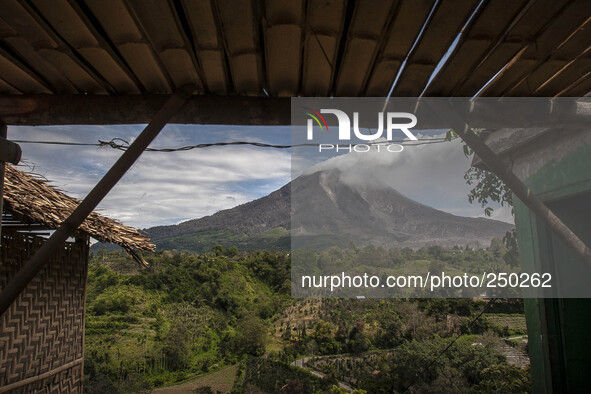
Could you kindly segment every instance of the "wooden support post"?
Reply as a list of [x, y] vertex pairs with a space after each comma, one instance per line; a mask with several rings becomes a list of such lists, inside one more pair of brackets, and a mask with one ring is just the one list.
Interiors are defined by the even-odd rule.
[[0, 316], [5, 312], [22, 291], [53, 255], [75, 231], [134, 163], [169, 121], [181, 108], [191, 96], [194, 90], [194, 85], [185, 85], [178, 90], [155, 115], [148, 125], [80, 204], [34, 255], [9, 282], [0, 294]]
[[21, 147], [16, 143], [7, 139], [7, 127], [5, 123], [0, 123], [0, 161], [4, 163], [7, 162], [15, 165], [19, 163], [22, 155]]
[[3, 195], [5, 172], [5, 163], [7, 162], [17, 165], [20, 161], [22, 153], [19, 145], [11, 141], [7, 140], [7, 125], [0, 119], [0, 245], [1, 243], [2, 224], [1, 217], [3, 210]]
[[511, 190], [536, 216], [546, 224], [551, 231], [555, 234], [586, 264], [591, 268], [591, 249], [566, 225], [515, 175], [510, 166], [499, 158], [483, 141], [479, 136], [472, 132], [469, 125], [455, 114], [452, 107], [446, 108], [443, 107], [433, 108], [437, 114], [447, 119], [452, 126], [454, 130], [482, 161], [488, 168], [492, 172], [508, 186]]
[[[2, 236], [1, 238], [2, 230], [2, 224], [3, 202], [3, 194], [5, 174], [5, 162], [0, 159], [0, 245], [2, 245]], [[0, 121], [0, 139], [7, 139], [7, 125], [3, 122]]]

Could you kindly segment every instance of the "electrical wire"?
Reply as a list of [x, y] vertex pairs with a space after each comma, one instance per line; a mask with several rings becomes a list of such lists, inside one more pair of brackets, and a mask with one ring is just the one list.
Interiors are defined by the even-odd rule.
[[[173, 148], [147, 148], [146, 152], [170, 152], [187, 151], [191, 150], [217, 146], [247, 145], [252, 146], [265, 148], [284, 149], [303, 147], [318, 146], [318, 144], [309, 143], [297, 144], [271, 144], [252, 141], [233, 141], [227, 142], [204, 143]], [[129, 148], [130, 143], [122, 138], [114, 138], [108, 141], [104, 140], [98, 140], [98, 143], [87, 143], [60, 141], [42, 141], [20, 140], [11, 140], [16, 143], [39, 144], [73, 146], [93, 146], [101, 148], [108, 147], [124, 151]], [[410, 140], [400, 141], [392, 141], [394, 140], [369, 142], [365, 144], [371, 146], [389, 144], [399, 144], [405, 146], [411, 146], [426, 145], [445, 142], [458, 138], [454, 137], [452, 138], [427, 138], [414, 141]], [[347, 145], [336, 145], [339, 147], [343, 147]]]

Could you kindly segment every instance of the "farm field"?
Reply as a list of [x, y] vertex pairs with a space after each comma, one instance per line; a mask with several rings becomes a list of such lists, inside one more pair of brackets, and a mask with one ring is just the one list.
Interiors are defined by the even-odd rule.
[[153, 394], [194, 393], [196, 389], [209, 387], [213, 393], [219, 392], [226, 393], [230, 392], [234, 384], [234, 381], [236, 377], [237, 365], [227, 367], [223, 368], [219, 371], [207, 374], [177, 385], [159, 388], [152, 391]]

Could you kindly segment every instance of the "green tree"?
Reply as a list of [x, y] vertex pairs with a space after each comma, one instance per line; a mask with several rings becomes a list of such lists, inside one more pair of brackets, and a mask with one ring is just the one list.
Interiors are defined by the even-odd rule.
[[[511, 207], [512, 215], [514, 212], [513, 193], [507, 185], [493, 173], [476, 167], [470, 167], [465, 173], [464, 178], [469, 186], [473, 186], [469, 193], [468, 198], [470, 203], [477, 202], [484, 208], [485, 215], [490, 217], [493, 210], [489, 205], [490, 202], [495, 202], [503, 206], [507, 205]], [[503, 239], [507, 251], [503, 257], [506, 263], [511, 266], [518, 266], [519, 260], [517, 238], [514, 230], [507, 233]], [[464, 143], [464, 153], [467, 157], [473, 155], [473, 151]], [[447, 139], [451, 140], [459, 136], [451, 129], [447, 134]]]
[[232, 246], [228, 248], [225, 253], [227, 257], [233, 257], [237, 255], [238, 255], [239, 251], [237, 247], [236, 246]]
[[249, 354], [255, 356], [259, 356], [264, 353], [267, 339], [267, 329], [262, 320], [257, 316], [253, 314], [249, 314], [239, 320], [237, 327], [238, 333], [236, 337], [236, 347], [239, 354]]
[[[494, 173], [475, 167], [470, 167], [465, 173], [464, 178], [469, 186], [473, 186], [469, 193], [468, 198], [470, 203], [477, 202], [483, 207], [486, 216], [491, 216], [493, 209], [489, 205], [490, 202], [497, 202], [502, 206], [507, 205], [513, 207], [512, 193], [502, 180], [497, 177]], [[449, 140], [455, 139], [459, 137], [453, 130], [449, 130], [446, 137]], [[468, 157], [473, 155], [473, 151], [465, 144], [463, 146], [464, 154]], [[479, 134], [479, 130], [472, 130], [476, 133]]]
[[480, 374], [481, 380], [479, 384], [474, 387], [474, 392], [491, 393], [525, 393], [531, 391], [530, 376], [529, 368], [525, 369], [506, 364], [496, 364], [482, 370]]
[[332, 339], [332, 327], [331, 323], [321, 320], [320, 320], [314, 325], [314, 330], [312, 335], [318, 343], [327, 342]]
[[222, 246], [218, 244], [212, 247], [212, 251], [216, 256], [220, 256], [222, 255], [224, 251]]
[[180, 322], [175, 322], [170, 328], [169, 330], [162, 339], [163, 345], [163, 350], [172, 370], [180, 370], [186, 368], [188, 365], [188, 360], [190, 353], [190, 348], [188, 342], [188, 338], [186, 326]]
[[519, 251], [516, 232], [515, 230], [511, 230], [506, 233], [503, 239], [504, 244], [507, 250], [507, 252], [503, 255], [503, 259], [507, 265], [512, 266], [519, 266]]

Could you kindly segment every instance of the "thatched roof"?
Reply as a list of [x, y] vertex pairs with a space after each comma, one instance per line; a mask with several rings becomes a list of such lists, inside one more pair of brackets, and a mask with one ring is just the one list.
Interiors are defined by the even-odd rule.
[[[48, 184], [47, 180], [33, 176], [6, 164], [4, 191], [5, 208], [22, 222], [39, 224], [50, 229], [57, 229], [76, 207], [80, 201], [67, 195], [60, 190]], [[149, 238], [141, 234], [134, 228], [122, 224], [117, 221], [92, 212], [80, 227], [80, 231], [102, 242], [118, 244], [130, 253], [135, 258], [143, 263], [143, 259], [133, 250], [151, 251], [155, 249]]]

